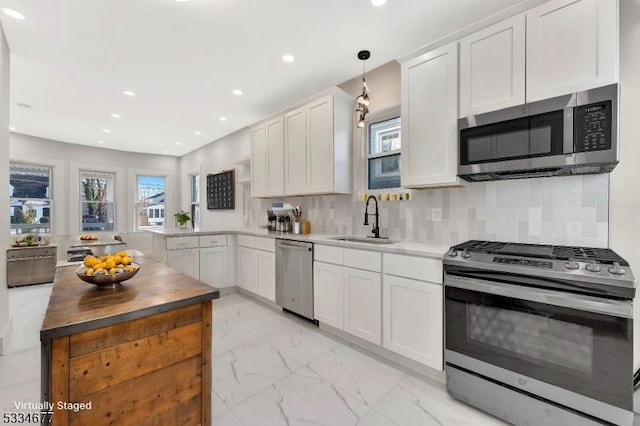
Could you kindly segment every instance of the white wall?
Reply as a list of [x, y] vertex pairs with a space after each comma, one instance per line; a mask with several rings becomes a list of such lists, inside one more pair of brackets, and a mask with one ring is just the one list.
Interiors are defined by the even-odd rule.
[[[640, 45], [640, 0], [620, 0], [620, 131], [619, 135], [620, 145], [620, 162], [611, 174], [610, 187], [610, 247], [627, 260], [634, 269], [637, 279], [640, 275], [640, 252], [637, 247], [640, 237], [640, 192], [638, 188], [640, 181], [640, 168], [637, 163], [640, 158], [640, 128], [638, 96], [640, 92], [640, 56], [638, 52]], [[634, 370], [640, 367], [640, 323], [634, 329]], [[640, 302], [635, 302], [635, 323], [640, 322]]]
[[[0, 216], [0, 229], [8, 230], [10, 225], [8, 216], [9, 208], [9, 198], [6, 191], [9, 186], [9, 107], [10, 103], [9, 96], [9, 88], [10, 52], [1, 24], [0, 25], [0, 187], [4, 196], [0, 196]], [[6, 278], [6, 250], [3, 249], [9, 245], [7, 233], [0, 233], [0, 278], [0, 356], [4, 352], [11, 329], [10, 324], [8, 292]]]
[[[180, 208], [188, 212], [190, 208], [190, 175], [199, 174], [201, 187], [200, 192], [201, 230], [212, 230], [242, 228], [243, 224], [243, 184], [236, 184], [235, 205], [235, 210], [207, 210], [206, 195], [206, 175], [234, 168], [234, 162], [250, 155], [250, 137], [248, 127], [215, 141], [180, 158], [179, 175], [181, 197]], [[236, 180], [240, 177], [236, 171]]]
[[52, 189], [53, 203], [52, 226], [52, 234], [57, 235], [79, 234], [80, 230], [79, 174], [81, 169], [112, 172], [116, 174], [115, 200], [116, 204], [116, 232], [130, 232], [134, 230], [135, 222], [136, 174], [159, 174], [167, 176], [166, 187], [167, 198], [165, 208], [167, 212], [176, 211], [179, 203], [179, 189], [177, 182], [178, 158], [160, 155], [133, 153], [67, 143], [20, 134], [10, 133], [10, 159], [15, 160], [53, 166]]

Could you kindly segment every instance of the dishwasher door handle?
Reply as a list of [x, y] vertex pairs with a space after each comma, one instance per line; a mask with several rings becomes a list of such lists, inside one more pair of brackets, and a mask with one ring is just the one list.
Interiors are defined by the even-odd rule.
[[286, 242], [278, 241], [277, 242], [277, 247], [279, 248], [295, 250], [308, 251], [312, 251], [312, 245], [308, 243], [301, 243], [305, 245], [302, 245], [294, 244]]

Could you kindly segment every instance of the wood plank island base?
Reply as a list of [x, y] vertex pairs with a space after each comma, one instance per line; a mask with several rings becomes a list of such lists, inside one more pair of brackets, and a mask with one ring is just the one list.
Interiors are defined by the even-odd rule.
[[42, 357], [42, 401], [52, 407], [52, 424], [57, 425], [207, 425], [211, 424], [212, 356], [212, 300], [219, 298], [219, 291], [160, 263], [142, 258], [135, 260], [143, 265], [138, 274], [118, 288], [101, 289], [80, 280], [75, 274], [76, 265], [57, 269], [52, 291], [40, 334]]

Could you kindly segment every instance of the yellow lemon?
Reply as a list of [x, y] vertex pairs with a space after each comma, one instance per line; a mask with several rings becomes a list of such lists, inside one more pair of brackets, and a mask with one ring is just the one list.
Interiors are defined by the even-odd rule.
[[120, 251], [115, 254], [115, 256], [121, 257], [122, 258], [127, 256], [127, 253], [124, 251]]
[[117, 255], [116, 255], [112, 257], [112, 259], [116, 264], [120, 264], [122, 259], [122, 257]]
[[126, 265], [130, 265], [132, 261], [130, 257], [128, 256], [124, 256], [126, 257], [122, 258], [122, 264]]
[[90, 276], [94, 274], [94, 270], [95, 269], [89, 268], [85, 270], [85, 275]]
[[116, 263], [112, 260], [110, 259], [104, 262], [105, 268], [105, 269], [109, 270], [113, 268], [115, 268]]
[[98, 260], [93, 256], [86, 256], [84, 260], [84, 266], [89, 267], [93, 266], [94, 265], [96, 260]]

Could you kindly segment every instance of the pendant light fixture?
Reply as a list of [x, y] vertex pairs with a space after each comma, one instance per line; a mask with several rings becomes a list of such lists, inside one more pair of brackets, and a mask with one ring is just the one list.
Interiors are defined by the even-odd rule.
[[356, 127], [363, 128], [365, 124], [365, 118], [369, 111], [368, 107], [370, 103], [369, 94], [369, 90], [365, 80], [365, 66], [366, 60], [370, 59], [370, 52], [367, 50], [363, 50], [358, 52], [357, 56], [363, 63], [362, 88], [362, 92], [356, 99]]

